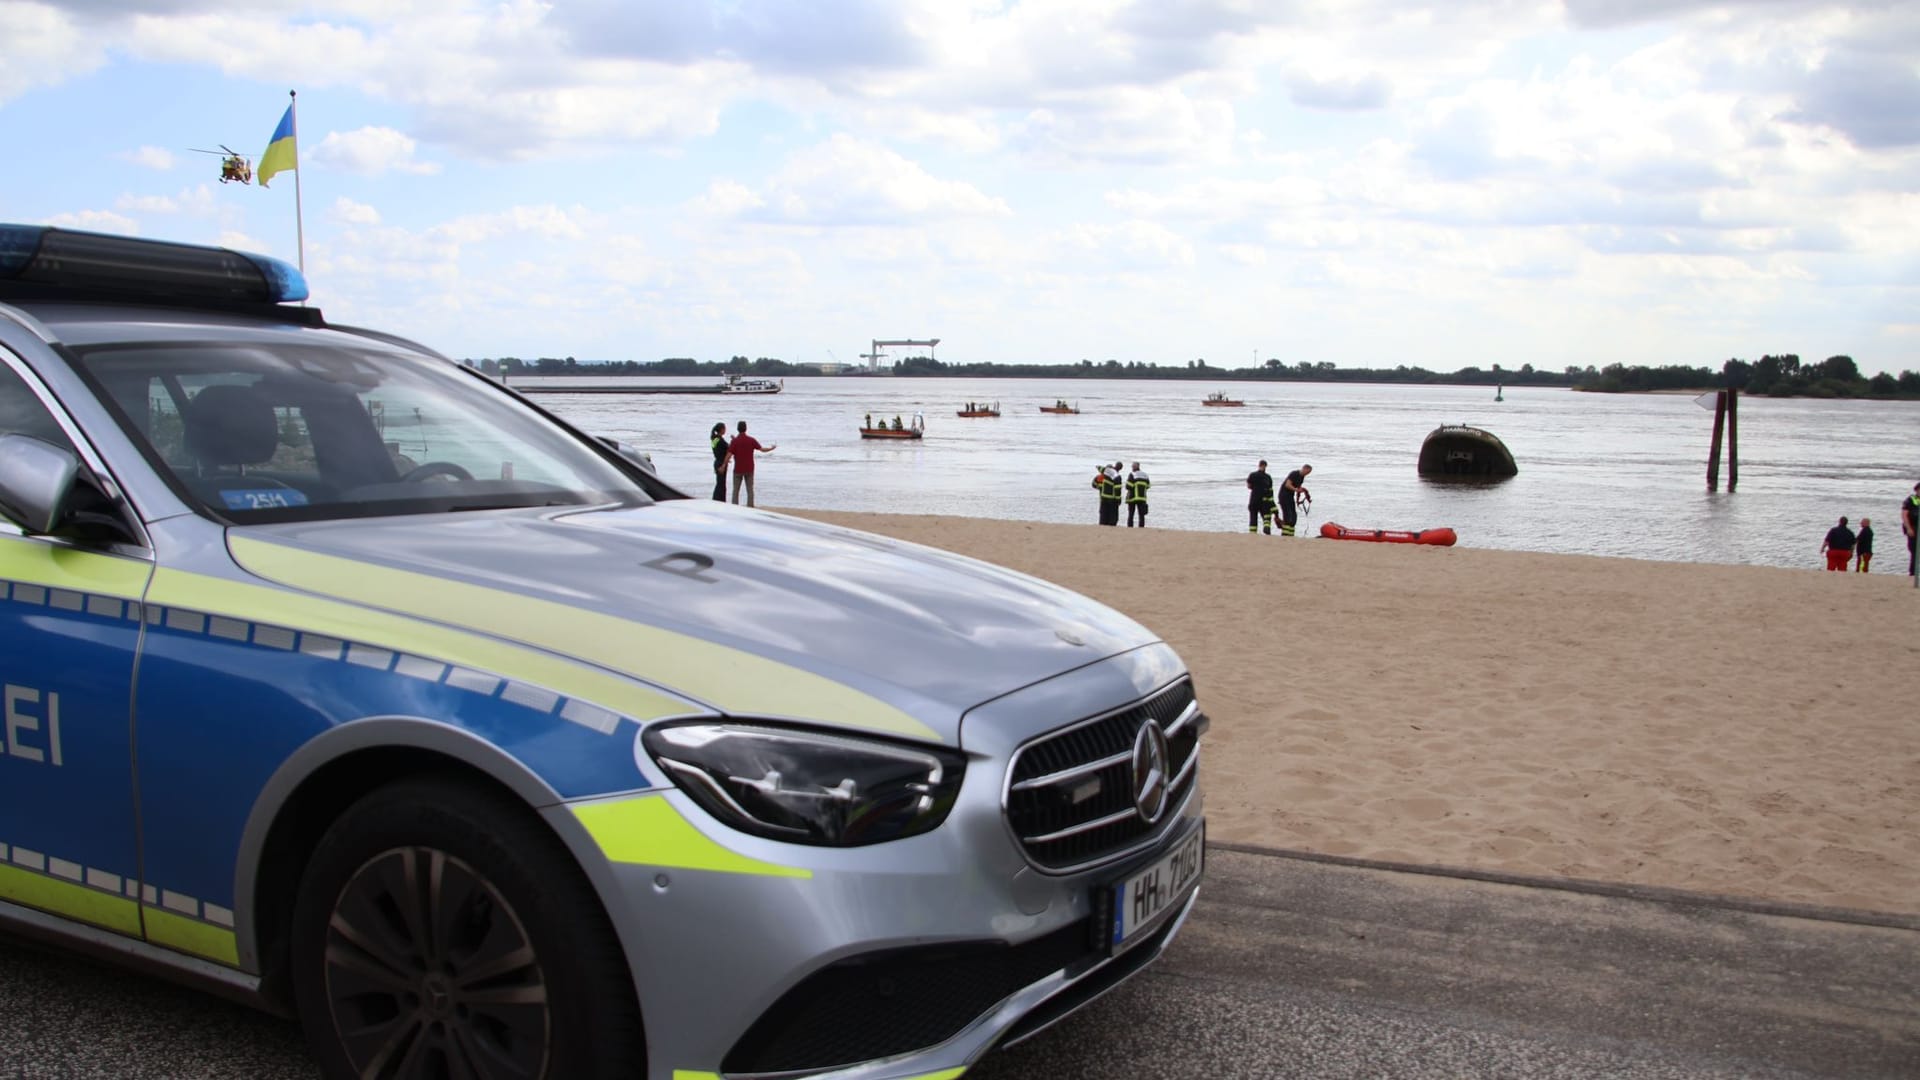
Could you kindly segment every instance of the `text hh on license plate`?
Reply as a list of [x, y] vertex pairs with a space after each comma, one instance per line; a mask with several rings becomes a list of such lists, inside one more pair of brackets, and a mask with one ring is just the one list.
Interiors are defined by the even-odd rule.
[[1161, 920], [1162, 916], [1184, 899], [1201, 874], [1204, 848], [1204, 828], [1196, 828], [1168, 854], [1143, 870], [1114, 886], [1112, 944], [1114, 953], [1122, 952]]

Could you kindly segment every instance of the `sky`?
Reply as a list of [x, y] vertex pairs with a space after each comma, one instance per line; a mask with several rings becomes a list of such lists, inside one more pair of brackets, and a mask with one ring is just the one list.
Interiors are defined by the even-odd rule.
[[[1708, 365], [1769, 354], [1851, 355], [1864, 373], [1920, 369], [1920, 3], [1789, 0], [805, 0], [498, 0], [0, 0], [0, 219], [234, 247], [299, 261], [327, 318], [408, 335], [454, 357], [573, 356], [581, 361], [751, 357], [852, 364], [878, 339], [938, 338], [947, 362], [1333, 363], [1341, 367]], [[298, 169], [262, 186], [219, 183], [221, 145], [258, 160], [290, 100], [297, 91]]]

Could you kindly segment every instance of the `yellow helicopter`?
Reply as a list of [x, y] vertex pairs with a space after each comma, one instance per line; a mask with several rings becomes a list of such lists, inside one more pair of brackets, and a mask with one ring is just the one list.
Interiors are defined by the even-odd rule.
[[236, 182], [244, 185], [251, 183], [254, 173], [250, 159], [232, 150], [221, 143], [219, 151], [196, 148], [189, 148], [197, 152], [213, 154], [222, 158], [220, 179], [220, 183]]

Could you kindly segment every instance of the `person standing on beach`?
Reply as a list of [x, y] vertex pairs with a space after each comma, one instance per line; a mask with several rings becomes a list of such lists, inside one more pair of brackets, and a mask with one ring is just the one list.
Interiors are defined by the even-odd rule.
[[1140, 469], [1140, 464], [1135, 461], [1126, 479], [1126, 489], [1127, 527], [1135, 527], [1137, 514], [1139, 527], [1145, 527], [1147, 523], [1148, 505], [1147, 492], [1151, 484], [1149, 477]]
[[1829, 530], [1821, 546], [1821, 550], [1827, 555], [1827, 571], [1846, 572], [1851, 561], [1856, 541], [1855, 533], [1848, 527], [1848, 519], [1843, 516], [1838, 519], [1838, 524]]
[[1262, 533], [1270, 535], [1275, 509], [1273, 478], [1267, 471], [1267, 461], [1259, 460], [1257, 469], [1248, 475], [1246, 483], [1250, 493], [1248, 507], [1249, 521], [1248, 532], [1253, 533], [1258, 526]]
[[1901, 513], [1902, 530], [1905, 536], [1910, 555], [1908, 573], [1910, 577], [1916, 577], [1916, 540], [1920, 538], [1920, 483], [1916, 483], [1913, 494], [1902, 502]]
[[1094, 483], [1099, 499], [1099, 524], [1105, 526], [1117, 526], [1119, 522], [1119, 511], [1122, 495], [1122, 486], [1117, 464], [1112, 466], [1102, 465]]
[[1856, 538], [1855, 553], [1856, 557], [1855, 572], [1867, 573], [1872, 558], [1873, 534], [1870, 519], [1863, 517]]
[[732, 492], [732, 502], [738, 505], [744, 481], [748, 507], [755, 506], [755, 489], [754, 485], [755, 463], [754, 455], [756, 451], [770, 453], [777, 449], [776, 444], [762, 444], [747, 433], [747, 421], [741, 420], [737, 422], [736, 434], [729, 446], [729, 452], [733, 460], [734, 474]]
[[1280, 508], [1282, 515], [1281, 533], [1283, 537], [1293, 537], [1296, 531], [1298, 499], [1311, 503], [1311, 495], [1304, 486], [1305, 477], [1311, 474], [1313, 466], [1304, 463], [1301, 468], [1290, 472], [1286, 477], [1281, 487], [1280, 498]]
[[714, 468], [716, 479], [712, 497], [714, 501], [726, 501], [726, 481], [729, 446], [724, 422], [717, 422], [711, 430], [711, 447], [714, 459]]

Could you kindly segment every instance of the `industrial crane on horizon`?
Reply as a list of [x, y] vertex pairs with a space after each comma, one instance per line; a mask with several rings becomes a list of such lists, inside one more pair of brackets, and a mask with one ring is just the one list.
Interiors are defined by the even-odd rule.
[[883, 347], [904, 347], [909, 348], [921, 346], [927, 347], [929, 359], [932, 355], [932, 349], [940, 343], [940, 339], [933, 338], [925, 340], [884, 340], [876, 339], [872, 340], [870, 353], [860, 354], [862, 359], [867, 360], [869, 371], [877, 371], [884, 356]]

